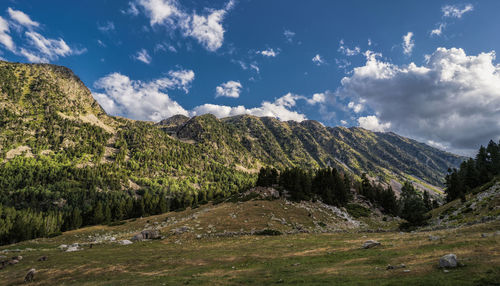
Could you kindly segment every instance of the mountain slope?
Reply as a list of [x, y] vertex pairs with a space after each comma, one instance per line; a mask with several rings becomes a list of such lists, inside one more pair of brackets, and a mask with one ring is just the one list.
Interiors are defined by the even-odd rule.
[[270, 165], [282, 168], [296, 166], [315, 168], [331, 165], [359, 175], [365, 172], [388, 182], [391, 178], [403, 181], [411, 178], [416, 181], [421, 180], [442, 187], [442, 181], [447, 169], [455, 167], [463, 161], [463, 157], [444, 152], [421, 143], [390, 133], [372, 132], [361, 128], [327, 127], [315, 121], [293, 122], [295, 121], [282, 122], [273, 118], [262, 117], [262, 118], [246, 115], [232, 117], [219, 120], [212, 115], [202, 115], [189, 120], [185, 119], [179, 122], [176, 129], [174, 124], [170, 123], [168, 132], [184, 140], [192, 140], [200, 144], [215, 144], [218, 150], [225, 148], [226, 155], [236, 158], [241, 157], [242, 151], [246, 158], [252, 158], [265, 165]]

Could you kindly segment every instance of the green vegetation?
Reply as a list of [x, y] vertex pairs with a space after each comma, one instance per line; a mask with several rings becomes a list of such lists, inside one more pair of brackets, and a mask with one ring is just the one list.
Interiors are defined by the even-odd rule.
[[[0, 61], [0, 245], [41, 236], [46, 237], [65, 231], [96, 224], [108, 224], [125, 219], [157, 214], [168, 211], [196, 207], [209, 201], [221, 201], [254, 185], [258, 168], [267, 165], [283, 169], [290, 180], [281, 180], [280, 184], [290, 190], [293, 199], [308, 199], [316, 195], [328, 204], [345, 205], [348, 200], [346, 189], [349, 183], [342, 180], [348, 172], [356, 177], [367, 171], [377, 174], [413, 175], [438, 185], [443, 170], [456, 166], [463, 159], [393, 134], [374, 133], [358, 128], [327, 128], [315, 121], [295, 122], [281, 122], [275, 119], [240, 116], [220, 120], [211, 115], [198, 116], [191, 119], [179, 116], [155, 124], [108, 116], [93, 98], [91, 93], [69, 69], [48, 64], [20, 64]], [[293, 185], [295, 173], [309, 177], [309, 173], [301, 173], [300, 169], [321, 169], [331, 165], [335, 168], [318, 175], [303, 187]], [[326, 183], [329, 188], [319, 188]]]
[[491, 181], [495, 176], [500, 174], [500, 145], [495, 143], [494, 141], [490, 141], [487, 147], [481, 146], [477, 154], [475, 159], [470, 159], [466, 161], [462, 162], [459, 169], [449, 169], [446, 178], [446, 193], [448, 201], [452, 201], [460, 197], [462, 201], [466, 201], [466, 194], [470, 193], [475, 188], [483, 185]]

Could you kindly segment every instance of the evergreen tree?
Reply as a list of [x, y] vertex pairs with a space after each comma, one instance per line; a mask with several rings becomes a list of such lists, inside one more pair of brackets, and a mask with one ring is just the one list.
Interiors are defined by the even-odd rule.
[[103, 207], [101, 203], [102, 202], [97, 202], [97, 203], [93, 210], [93, 220], [94, 224], [100, 224], [105, 220]]
[[413, 186], [410, 182], [405, 182], [402, 188], [401, 193], [400, 203], [401, 207], [401, 217], [407, 221], [410, 226], [419, 226], [425, 224], [427, 218], [426, 214], [427, 210], [424, 202]]

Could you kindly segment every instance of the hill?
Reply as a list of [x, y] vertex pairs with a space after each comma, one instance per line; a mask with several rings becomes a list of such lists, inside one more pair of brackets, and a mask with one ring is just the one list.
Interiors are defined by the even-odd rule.
[[[11, 256], [19, 260], [16, 264], [4, 266], [0, 273], [0, 278], [6, 286], [21, 284], [28, 269], [36, 269], [33, 285], [63, 284], [68, 285], [119, 285], [125, 282], [136, 285], [158, 284], [221, 285], [248, 284], [270, 285], [277, 283], [311, 285], [335, 284], [340, 285], [475, 285], [495, 285], [500, 274], [500, 257], [497, 250], [500, 237], [497, 230], [500, 226], [498, 220], [466, 226], [436, 230], [422, 230], [404, 233], [394, 229], [398, 221], [386, 221], [371, 208], [369, 216], [354, 218], [347, 210], [310, 202], [293, 203], [281, 198], [274, 198], [272, 189], [256, 189], [217, 204], [209, 204], [192, 209], [143, 218], [128, 220], [114, 226], [94, 226], [66, 232], [58, 237], [37, 239], [0, 247], [0, 253], [5, 261], [11, 261]], [[456, 253], [462, 267], [446, 270], [438, 268], [439, 257], [449, 253]], [[159, 240], [127, 241], [143, 230], [158, 231]], [[382, 245], [369, 249], [362, 249], [363, 242], [370, 239], [378, 241]]]
[[253, 186], [258, 169], [262, 166], [318, 168], [328, 166], [334, 166], [355, 177], [367, 172], [376, 180], [397, 186], [397, 181], [412, 180], [419, 186], [439, 192], [442, 177], [449, 167], [456, 167], [465, 158], [444, 152], [392, 133], [375, 133], [360, 128], [326, 127], [316, 121], [282, 122], [272, 118], [241, 116], [219, 119], [209, 114], [191, 118], [176, 116], [157, 123], [137, 121], [107, 115], [93, 98], [91, 93], [79, 79], [67, 68], [45, 64], [19, 64], [0, 61], [0, 212], [8, 223], [0, 226], [0, 240], [4, 243], [53, 234], [87, 225], [97, 224], [134, 217], [159, 214], [169, 210], [180, 209], [222, 199]]

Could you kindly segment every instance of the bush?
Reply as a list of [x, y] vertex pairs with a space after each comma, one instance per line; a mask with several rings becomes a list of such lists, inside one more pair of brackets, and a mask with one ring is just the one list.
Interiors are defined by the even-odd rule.
[[265, 230], [258, 231], [254, 234], [258, 235], [271, 236], [275, 236], [282, 235], [282, 232], [278, 230], [268, 229], [263, 229]]
[[369, 209], [362, 206], [358, 204], [348, 204], [346, 207], [347, 212], [354, 218], [367, 217], [371, 214], [371, 211]]

